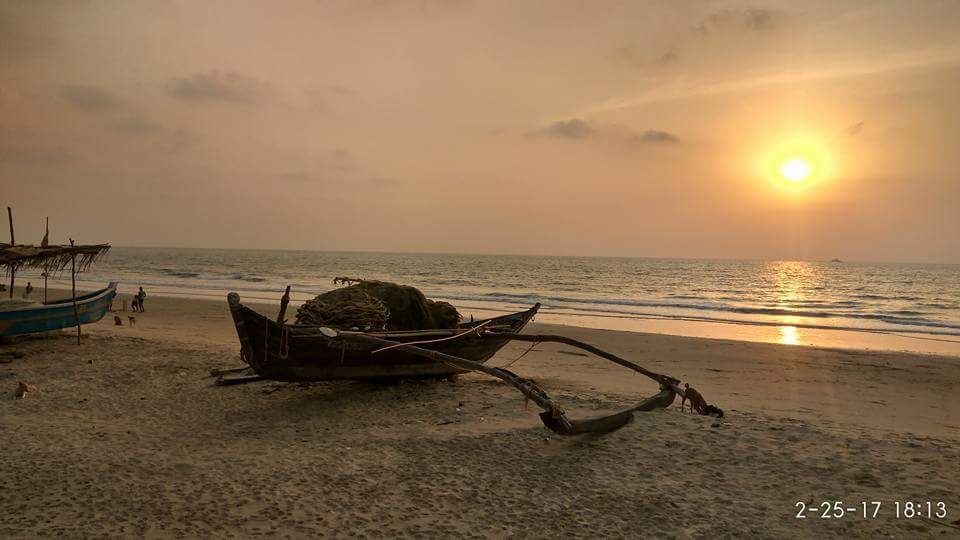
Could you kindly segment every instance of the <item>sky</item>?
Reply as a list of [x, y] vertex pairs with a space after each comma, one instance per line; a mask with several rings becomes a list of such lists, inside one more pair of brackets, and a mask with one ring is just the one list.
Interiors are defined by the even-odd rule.
[[[380, 0], [244, 2], [188, 1], [120, 2], [3, 0], [0, 11], [0, 205], [13, 206], [18, 242], [39, 242], [48, 215], [54, 241], [110, 242], [114, 245], [714, 258], [960, 262], [960, 3], [949, 1], [831, 1], [777, 2]], [[801, 185], [791, 185], [775, 172], [788, 153], [810, 161], [815, 173]]]

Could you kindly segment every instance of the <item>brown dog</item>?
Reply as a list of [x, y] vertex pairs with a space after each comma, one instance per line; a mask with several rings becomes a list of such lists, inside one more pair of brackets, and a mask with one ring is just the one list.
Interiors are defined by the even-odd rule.
[[22, 382], [18, 382], [17, 388], [15, 393], [16, 397], [22, 399], [26, 397], [29, 392], [35, 392], [36, 388], [34, 385]]
[[690, 387], [688, 383], [684, 383], [684, 392], [681, 403], [681, 411], [684, 410], [685, 401], [689, 400], [691, 404], [691, 412], [695, 411], [699, 414], [704, 415], [715, 415], [721, 419], [724, 415], [723, 411], [717, 407], [708, 404], [700, 393], [693, 388]]
[[114, 316], [114, 321], [116, 326], [122, 326], [122, 321], [120, 317], [118, 316]]
[[136, 323], [136, 317], [134, 316], [128, 316], [129, 326], [133, 327]]

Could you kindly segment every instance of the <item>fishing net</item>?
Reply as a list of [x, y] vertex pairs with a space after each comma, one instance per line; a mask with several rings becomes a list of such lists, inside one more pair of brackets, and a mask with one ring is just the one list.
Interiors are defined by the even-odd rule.
[[430, 300], [414, 287], [387, 282], [350, 280], [355, 284], [322, 294], [304, 304], [298, 311], [296, 319], [297, 324], [323, 325], [340, 329], [385, 330], [455, 329], [461, 318], [455, 307], [446, 302]]
[[296, 318], [296, 324], [319, 325], [340, 329], [376, 330], [384, 328], [389, 316], [389, 309], [377, 298], [356, 287], [348, 287], [330, 291], [305, 302], [298, 310]]

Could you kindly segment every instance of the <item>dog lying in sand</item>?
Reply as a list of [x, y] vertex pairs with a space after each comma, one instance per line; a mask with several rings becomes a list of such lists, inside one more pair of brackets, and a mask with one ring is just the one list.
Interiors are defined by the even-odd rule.
[[18, 382], [17, 388], [15, 393], [16, 397], [22, 399], [26, 397], [29, 392], [34, 392], [37, 390], [34, 385], [22, 382]]
[[118, 316], [114, 316], [114, 320], [115, 326], [122, 326], [122, 319]]
[[714, 415], [719, 418], [723, 418], [724, 414], [722, 410], [715, 406], [709, 405], [700, 393], [693, 388], [690, 387], [688, 383], [684, 383], [684, 392], [681, 403], [681, 411], [683, 411], [686, 401], [689, 400], [691, 404], [691, 412], [695, 411], [702, 415]]

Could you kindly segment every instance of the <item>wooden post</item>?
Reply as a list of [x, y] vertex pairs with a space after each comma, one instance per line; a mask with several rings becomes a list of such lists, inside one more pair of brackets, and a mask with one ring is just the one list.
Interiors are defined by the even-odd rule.
[[[71, 264], [72, 297], [75, 319], [77, 326], [77, 344], [81, 345], [81, 328], [76, 297], [76, 281], [75, 276], [76, 272], [75, 263], [75, 253], [72, 253]], [[69, 239], [71, 247], [73, 247], [75, 242], [72, 238]]]
[[[12, 217], [12, 209], [8, 206], [7, 208], [8, 212], [8, 216], [10, 235], [10, 245], [15, 246], [14, 227]], [[10, 285], [9, 298], [14, 298], [15, 270], [13, 267], [10, 267]]]
[[286, 309], [289, 301], [290, 295], [290, 291], [291, 287], [288, 285], [282, 298], [281, 301], [279, 313], [277, 319], [277, 324], [283, 325], [285, 316]]
[[[48, 267], [45, 263], [44, 267], [44, 271], [43, 275], [44, 279], [44, 303], [46, 304], [48, 300]], [[44, 240], [48, 242], [49, 236], [49, 216], [46, 219], [46, 227]]]

